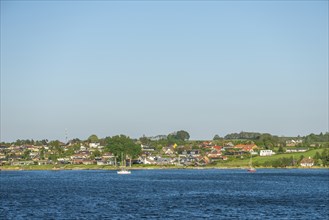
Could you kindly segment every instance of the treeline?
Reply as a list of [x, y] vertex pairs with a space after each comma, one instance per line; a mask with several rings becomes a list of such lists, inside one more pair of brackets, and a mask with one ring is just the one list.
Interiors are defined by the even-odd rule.
[[228, 134], [223, 138], [226, 139], [231, 139], [229, 140], [236, 139], [242, 139], [253, 140], [258, 139], [261, 135], [261, 133], [251, 132], [242, 132], [238, 133], [234, 133]]
[[[266, 133], [250, 132], [241, 132], [239, 133], [233, 133], [227, 134], [224, 138], [224, 139], [229, 140], [239, 140], [237, 139], [246, 140], [260, 140], [265, 138], [268, 139], [284, 140], [291, 139], [300, 139], [307, 143], [322, 142], [329, 142], [329, 131], [324, 134], [322, 132], [319, 134], [314, 134], [312, 133], [306, 136], [302, 137], [299, 136], [295, 137], [280, 137]], [[215, 135], [214, 139], [218, 139], [219, 135]]]
[[311, 134], [304, 137], [303, 138], [304, 142], [308, 143], [321, 142], [329, 142], [329, 132], [326, 132], [324, 135], [321, 131], [321, 133], [317, 135], [312, 133]]
[[[295, 137], [279, 137], [268, 133], [250, 132], [242, 132], [238, 133], [234, 133], [228, 134], [223, 138], [216, 134], [212, 140], [226, 141], [225, 140], [247, 141], [251, 141], [262, 146], [269, 147], [281, 145], [281, 146], [285, 146], [285, 142], [292, 139], [299, 140], [303, 141], [304, 145], [308, 145], [312, 143], [322, 143], [329, 142], [329, 132], [317, 134], [312, 133], [306, 136], [302, 137], [299, 136]], [[162, 137], [158, 138], [156, 142], [160, 141], [161, 142], [173, 144], [174, 143], [181, 144], [190, 139], [190, 135], [187, 131], [182, 130], [174, 132], [167, 135], [159, 135], [155, 137]], [[46, 139], [41, 140], [25, 139], [21, 140], [19, 139], [14, 142], [10, 143], [1, 142], [1, 145], [14, 145], [18, 146], [25, 145], [35, 145], [39, 146], [43, 145], [47, 145], [51, 142]], [[86, 140], [81, 140], [77, 138], [73, 139], [69, 141], [70, 143], [93, 142], [99, 142], [102, 144], [106, 144], [105, 138], [99, 139], [96, 135], [92, 135]], [[144, 144], [149, 143], [154, 141], [154, 138], [150, 137], [143, 136], [138, 139], [132, 139], [136, 141], [139, 140]]]

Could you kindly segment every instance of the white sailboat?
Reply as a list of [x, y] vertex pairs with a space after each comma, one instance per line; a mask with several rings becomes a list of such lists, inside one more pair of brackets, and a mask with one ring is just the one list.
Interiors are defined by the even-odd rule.
[[121, 164], [122, 162], [120, 170], [117, 171], [117, 174], [122, 174], [120, 175], [124, 174], [123, 175], [131, 174], [131, 171], [127, 170], [126, 167], [125, 160], [123, 160], [123, 154], [121, 155], [122, 159], [122, 160]]
[[256, 172], [256, 169], [252, 167], [252, 154], [250, 154], [250, 156], [249, 167], [248, 172]]

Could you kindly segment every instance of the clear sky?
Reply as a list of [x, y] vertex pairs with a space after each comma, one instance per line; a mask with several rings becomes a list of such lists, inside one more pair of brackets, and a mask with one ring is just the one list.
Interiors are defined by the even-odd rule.
[[228, 133], [244, 131], [267, 132], [278, 135], [295, 136], [328, 131], [328, 1], [178, 1], [123, 1], [1, 1], [1, 141], [13, 141], [20, 139], [56, 139], [65, 140], [65, 128], [69, 138], [86, 139], [91, 133], [102, 137], [124, 134], [134, 138], [164, 134], [183, 129], [189, 132], [192, 139], [212, 139], [215, 134], [223, 136]]

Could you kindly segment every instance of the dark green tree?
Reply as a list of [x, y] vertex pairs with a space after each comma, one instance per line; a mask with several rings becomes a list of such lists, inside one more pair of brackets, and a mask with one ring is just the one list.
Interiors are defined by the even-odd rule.
[[143, 136], [139, 138], [140, 141], [143, 145], [147, 145], [152, 141], [144, 135]]
[[278, 150], [278, 153], [283, 153], [284, 151], [282, 146], [280, 146]]
[[24, 160], [28, 160], [31, 159], [30, 156], [31, 151], [29, 150], [25, 150], [23, 153], [22, 157]]
[[128, 156], [131, 158], [134, 158], [140, 154], [141, 152], [141, 148], [139, 145], [135, 144], [133, 140], [128, 137], [124, 135], [118, 135], [110, 138], [106, 138], [107, 144], [108, 145], [106, 147], [108, 151], [113, 153], [116, 156], [122, 157], [121, 156], [122, 153], [125, 159], [127, 155]]
[[213, 140], [221, 140], [222, 139], [217, 133], [213, 138]]
[[43, 146], [40, 150], [40, 159], [44, 160], [45, 158], [45, 149]]
[[321, 159], [324, 166], [328, 166], [329, 164], [329, 152], [327, 148], [323, 150], [321, 154]]
[[93, 134], [88, 137], [88, 142], [91, 143], [97, 143], [99, 141], [99, 137], [98, 139], [97, 135]]
[[299, 161], [298, 162], [302, 161], [304, 159], [304, 155], [302, 155], [299, 157]]
[[190, 136], [188, 132], [183, 130], [179, 130], [181, 131], [177, 131], [175, 135], [176, 137], [176, 139], [184, 141], [189, 140]]
[[91, 157], [90, 155], [90, 159], [94, 160], [96, 157], [100, 157], [101, 156], [101, 152], [99, 150], [95, 150], [94, 152], [93, 150]]

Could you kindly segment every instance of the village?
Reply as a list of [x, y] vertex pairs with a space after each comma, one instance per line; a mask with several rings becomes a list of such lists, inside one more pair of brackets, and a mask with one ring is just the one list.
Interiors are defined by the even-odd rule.
[[[129, 167], [136, 166], [156, 166], [163, 167], [167, 166], [184, 167], [203, 167], [229, 164], [230, 161], [234, 161], [260, 157], [269, 158], [278, 154], [283, 155], [287, 155], [297, 153], [303, 153], [308, 151], [316, 145], [311, 144], [310, 148], [302, 147], [303, 143], [302, 139], [290, 140], [286, 140], [285, 147], [279, 147], [271, 149], [267, 149], [263, 146], [258, 146], [251, 141], [244, 141], [244, 143], [229, 140], [220, 142], [215, 140], [211, 141], [186, 141], [179, 144], [175, 143], [171, 144], [154, 146], [154, 141], [147, 144], [143, 143], [139, 140], [133, 140], [138, 149], [137, 154], [133, 155], [127, 153], [120, 155], [120, 153], [111, 152], [110, 148], [104, 141], [100, 140], [99, 142], [89, 139], [86, 141], [70, 141], [66, 144], [59, 141], [45, 142], [37, 142], [30, 144], [14, 145], [2, 144], [0, 147], [0, 166], [7, 166], [49, 165], [59, 166], [72, 165], [94, 165], [115, 167], [124, 165]], [[325, 161], [319, 155], [311, 157], [302, 157], [291, 160], [287, 166], [292, 166], [311, 167], [315, 165], [322, 166]], [[262, 164], [257, 165], [262, 167]]]

